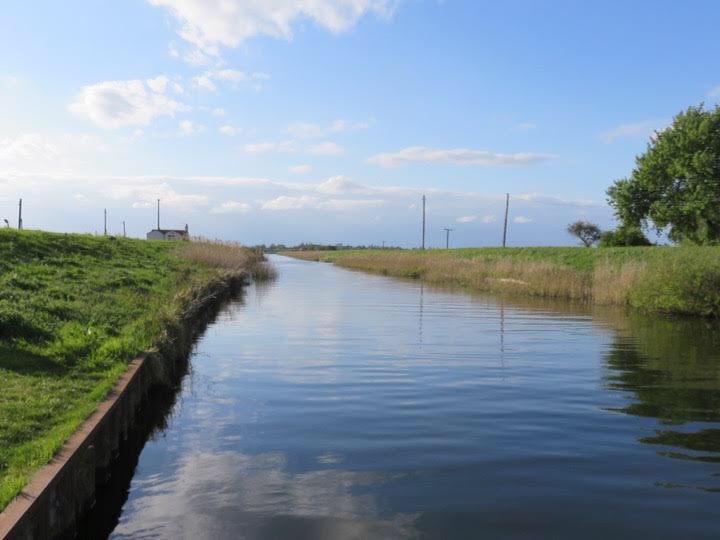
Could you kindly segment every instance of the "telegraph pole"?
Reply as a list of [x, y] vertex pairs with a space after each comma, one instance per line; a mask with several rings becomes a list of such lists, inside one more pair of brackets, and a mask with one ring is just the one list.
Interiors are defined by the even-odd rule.
[[126, 224], [124, 220], [122, 221], [123, 229], [123, 236], [125, 239], [126, 235]]
[[446, 249], [449, 249], [449, 236], [451, 231], [453, 231], [453, 229], [451, 228], [445, 228], [443, 229], [446, 233]]
[[107, 211], [108, 210], [104, 209], [104, 236], [107, 236]]
[[426, 198], [425, 194], [423, 194], [422, 199], [422, 249], [425, 250], [425, 240], [426, 220]]
[[20, 198], [19, 201], [18, 223], [18, 229], [21, 230], [23, 229], [22, 208], [22, 198]]
[[502, 248], [506, 247], [507, 229], [508, 216], [509, 206], [509, 193], [506, 193], [506, 205], [504, 222], [503, 237]]
[[157, 229], [160, 230], [160, 200], [158, 197], [157, 202]]

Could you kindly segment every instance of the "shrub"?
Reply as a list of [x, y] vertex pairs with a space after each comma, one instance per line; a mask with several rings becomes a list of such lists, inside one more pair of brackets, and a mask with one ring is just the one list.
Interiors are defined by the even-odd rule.
[[630, 226], [622, 227], [622, 226], [614, 230], [604, 232], [601, 236], [600, 241], [600, 247], [617, 247], [640, 246], [648, 246], [653, 245], [645, 235], [640, 228]]

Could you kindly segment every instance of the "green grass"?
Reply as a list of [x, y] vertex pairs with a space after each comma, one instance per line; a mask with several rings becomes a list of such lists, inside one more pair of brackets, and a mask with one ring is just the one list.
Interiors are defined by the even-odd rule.
[[647, 311], [720, 317], [720, 247], [658, 247], [587, 248], [577, 247], [477, 248], [442, 250], [347, 250], [312, 252], [289, 252], [285, 255], [312, 260], [329, 261], [345, 267], [400, 277], [422, 279], [432, 283], [462, 286], [477, 290], [524, 295], [565, 298], [597, 304], [626, 305]]
[[162, 343], [166, 330], [177, 321], [178, 315], [187, 304], [193, 293], [225, 272], [196, 259], [182, 256], [183, 244], [23, 231], [0, 230], [0, 509], [4, 508], [27, 482], [33, 472], [48, 461], [62, 444], [105, 396], [131, 359], [139, 353]]
[[[596, 249], [576, 247], [513, 247], [511, 248], [472, 248], [417, 250], [384, 250], [380, 249], [301, 252], [287, 252], [283, 254], [313, 260], [321, 260], [332, 262], [355, 255], [369, 254], [375, 257], [383, 257], [393, 253], [412, 254], [426, 259], [435, 260], [445, 258], [463, 260], [474, 260], [481, 259], [487, 261], [510, 260], [520, 262], [546, 262], [568, 267], [580, 271], [591, 271], [599, 264], [609, 261], [616, 263], [623, 263], [635, 261], [645, 261], [662, 258], [665, 253], [679, 250], [675, 247], [625, 247]], [[704, 250], [708, 248], [684, 248]], [[304, 252], [310, 256], [303, 257]]]

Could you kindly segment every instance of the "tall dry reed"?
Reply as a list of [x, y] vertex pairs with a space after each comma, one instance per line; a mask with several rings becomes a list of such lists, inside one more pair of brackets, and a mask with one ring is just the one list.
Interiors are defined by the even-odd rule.
[[230, 273], [243, 273], [257, 280], [269, 280], [275, 277], [275, 270], [265, 259], [262, 253], [256, 250], [245, 247], [237, 243], [213, 240], [199, 239], [195, 239], [191, 241], [178, 244], [178, 255], [185, 260], [202, 263], [210, 267]]
[[560, 298], [605, 305], [626, 305], [629, 301], [630, 291], [642, 276], [646, 266], [642, 263], [633, 261], [620, 264], [601, 263], [592, 271], [583, 271], [563, 265], [541, 260], [521, 260], [508, 257], [488, 259], [481, 257], [465, 259], [441, 252], [391, 251], [380, 253], [374, 251], [333, 254], [326, 252], [297, 252], [290, 255], [307, 260], [330, 260], [343, 267], [398, 277], [423, 279], [427, 283], [454, 285], [470, 288], [474, 290], [549, 298]]

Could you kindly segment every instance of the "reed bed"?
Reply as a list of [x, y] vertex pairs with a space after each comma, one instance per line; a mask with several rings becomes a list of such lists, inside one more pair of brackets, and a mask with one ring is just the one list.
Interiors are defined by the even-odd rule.
[[274, 279], [276, 275], [274, 268], [267, 262], [260, 251], [245, 247], [238, 243], [225, 241], [196, 238], [189, 242], [179, 243], [177, 249], [178, 255], [185, 260], [206, 265], [212, 268], [232, 273], [245, 273], [257, 281], [266, 281]]
[[313, 252], [288, 252], [287, 255], [307, 260], [324, 260], [348, 268], [398, 277], [420, 279], [429, 283], [462, 286], [473, 290], [515, 295], [568, 299], [596, 305], [629, 306], [649, 311], [720, 317], [720, 247], [653, 247], [649, 248], [534, 248], [431, 250], [360, 250]]

